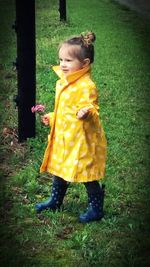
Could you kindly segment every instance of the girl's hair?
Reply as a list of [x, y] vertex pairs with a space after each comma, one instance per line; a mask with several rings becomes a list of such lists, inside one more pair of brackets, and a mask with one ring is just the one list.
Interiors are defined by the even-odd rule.
[[71, 53], [81, 61], [82, 61], [87, 58], [91, 59], [90, 60], [90, 63], [93, 63], [94, 61], [94, 46], [93, 44], [96, 39], [96, 35], [92, 32], [91, 31], [86, 34], [82, 34], [79, 36], [75, 36], [65, 41], [59, 46], [59, 51], [62, 46], [62, 45], [66, 44], [70, 45], [75, 46], [75, 45], [79, 47], [79, 49], [72, 49]]

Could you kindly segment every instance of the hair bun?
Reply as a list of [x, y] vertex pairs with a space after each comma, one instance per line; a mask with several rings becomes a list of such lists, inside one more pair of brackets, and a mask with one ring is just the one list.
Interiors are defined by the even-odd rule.
[[85, 35], [85, 40], [86, 38], [88, 42], [91, 43], [95, 42], [96, 38], [96, 35], [91, 31], [89, 32]]

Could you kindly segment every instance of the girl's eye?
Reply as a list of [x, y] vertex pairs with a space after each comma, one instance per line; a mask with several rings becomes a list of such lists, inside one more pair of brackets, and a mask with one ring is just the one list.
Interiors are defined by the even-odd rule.
[[59, 58], [59, 61], [62, 62], [62, 61], [71, 62], [73, 60], [69, 59], [64, 59], [64, 60], [61, 58]]

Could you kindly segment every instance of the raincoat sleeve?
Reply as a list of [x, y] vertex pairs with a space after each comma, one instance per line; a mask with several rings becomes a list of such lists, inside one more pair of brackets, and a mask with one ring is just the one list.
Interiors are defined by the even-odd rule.
[[51, 128], [54, 122], [54, 112], [50, 112], [49, 114], [50, 126]]
[[95, 88], [91, 88], [84, 90], [83, 89], [83, 93], [77, 106], [77, 112], [81, 109], [86, 107], [89, 108], [89, 113], [86, 119], [94, 119], [98, 117], [99, 115], [98, 97], [98, 92], [96, 86]]

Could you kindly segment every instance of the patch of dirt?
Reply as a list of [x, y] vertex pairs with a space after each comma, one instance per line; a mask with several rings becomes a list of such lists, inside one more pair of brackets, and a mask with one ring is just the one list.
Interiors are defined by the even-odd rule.
[[1, 145], [0, 158], [0, 166], [2, 179], [5, 177], [9, 176], [12, 173], [13, 169], [12, 170], [13, 166], [10, 164], [9, 166], [9, 162], [11, 158], [14, 154], [22, 155], [22, 157], [25, 153], [26, 147], [25, 143], [18, 143], [18, 137], [17, 130], [14, 128], [4, 127], [2, 131], [1, 139], [0, 141]]

